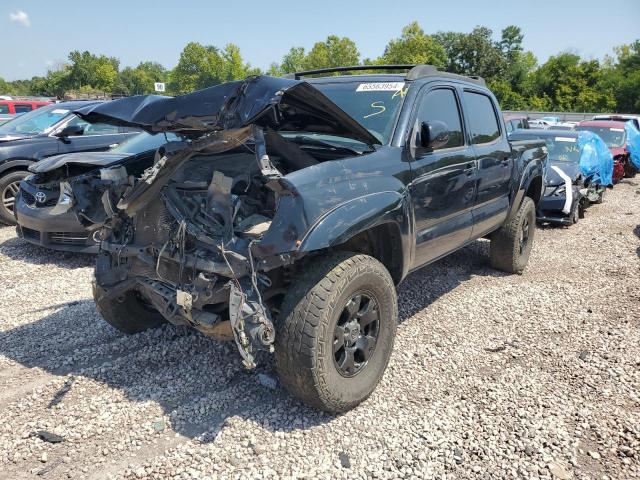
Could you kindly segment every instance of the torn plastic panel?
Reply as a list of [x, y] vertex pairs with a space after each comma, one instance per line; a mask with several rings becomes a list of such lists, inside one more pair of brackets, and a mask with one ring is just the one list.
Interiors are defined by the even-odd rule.
[[627, 149], [630, 155], [630, 160], [634, 167], [640, 170], [640, 132], [634, 125], [632, 121], [629, 121], [625, 123], [626, 140], [627, 144]]
[[582, 171], [585, 176], [591, 178], [591, 182], [597, 185], [608, 186], [613, 184], [613, 157], [609, 149], [601, 138], [595, 133], [588, 131], [580, 131], [578, 135], [578, 145], [580, 149], [580, 160], [579, 164]]

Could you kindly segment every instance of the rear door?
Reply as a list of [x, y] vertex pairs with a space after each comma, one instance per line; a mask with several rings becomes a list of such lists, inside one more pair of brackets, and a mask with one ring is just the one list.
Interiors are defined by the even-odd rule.
[[492, 98], [484, 92], [466, 88], [463, 93], [465, 112], [470, 135], [477, 162], [478, 174], [477, 194], [473, 210], [474, 224], [472, 236], [478, 237], [494, 229], [503, 223], [507, 215], [509, 207], [510, 179], [513, 166], [512, 152], [500, 121], [499, 112]]
[[[472, 229], [472, 209], [474, 202], [477, 171], [474, 155], [467, 141], [461, 111], [459, 92], [450, 86], [431, 86], [425, 87], [417, 103], [413, 132], [410, 140], [412, 147], [411, 163], [412, 179], [410, 190], [414, 215], [416, 237], [415, 268], [444, 255], [456, 249], [469, 240]], [[420, 147], [420, 125], [424, 122], [440, 121], [446, 124], [450, 133], [448, 143], [437, 150], [427, 150]]]

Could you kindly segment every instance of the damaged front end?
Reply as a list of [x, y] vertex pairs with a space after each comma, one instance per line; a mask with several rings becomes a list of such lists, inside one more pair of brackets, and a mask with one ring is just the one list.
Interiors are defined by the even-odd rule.
[[168, 143], [158, 150], [154, 164], [140, 173], [131, 165], [110, 166], [76, 178], [61, 190], [59, 209], [72, 209], [85, 227], [96, 232], [100, 245], [95, 274], [94, 296], [101, 311], [134, 291], [142, 306], [158, 312], [171, 324], [192, 326], [204, 334], [225, 340], [235, 340], [246, 368], [255, 367], [257, 350], [272, 351], [275, 338], [273, 316], [286, 289], [295, 262], [305, 255], [297, 250], [310, 224], [299, 205], [303, 202], [285, 175], [346, 154], [340, 149], [322, 151], [320, 156], [311, 154], [295, 142], [282, 135], [281, 131], [303, 130], [344, 136], [367, 145], [362, 155], [378, 140], [307, 83], [268, 77], [254, 77], [242, 82], [234, 82], [180, 97], [134, 97], [84, 109], [76, 113], [88, 119], [139, 127], [149, 131], [175, 131], [187, 140]]

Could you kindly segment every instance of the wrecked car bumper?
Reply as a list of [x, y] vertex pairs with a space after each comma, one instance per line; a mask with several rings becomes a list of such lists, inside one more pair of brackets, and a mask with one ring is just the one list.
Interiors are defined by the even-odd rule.
[[93, 237], [93, 233], [88, 231], [80, 224], [76, 216], [71, 212], [55, 215], [51, 213], [53, 206], [37, 207], [26, 198], [29, 194], [22, 186], [21, 191], [16, 200], [14, 212], [18, 224], [16, 228], [17, 235], [21, 238], [30, 243], [54, 250], [84, 253], [97, 253], [98, 245]]

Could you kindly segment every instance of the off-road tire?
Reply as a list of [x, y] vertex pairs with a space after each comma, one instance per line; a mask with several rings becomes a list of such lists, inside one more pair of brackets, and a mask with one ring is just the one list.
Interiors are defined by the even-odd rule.
[[[12, 185], [24, 179], [30, 174], [25, 171], [20, 170], [16, 171], [12, 171], [0, 177], [0, 224], [3, 223], [9, 225], [16, 225], [16, 220], [13, 211], [6, 208], [3, 202], [5, 191]], [[15, 203], [13, 207], [15, 209]]]
[[94, 283], [93, 288], [93, 294], [97, 309], [106, 322], [123, 333], [132, 334], [139, 333], [146, 330], [159, 327], [167, 322], [161, 314], [145, 304], [134, 290], [129, 290], [116, 299], [110, 300], [102, 299], [104, 292], [103, 288]]
[[[335, 413], [344, 412], [358, 405], [370, 395], [382, 377], [387, 366], [394, 342], [398, 312], [396, 290], [389, 272], [378, 260], [366, 255], [344, 252], [340, 252], [313, 260], [292, 283], [291, 289], [284, 299], [276, 327], [275, 361], [280, 380], [284, 387], [306, 404], [317, 409]], [[377, 342], [371, 356], [360, 372], [350, 378], [342, 375], [335, 364], [333, 351], [334, 329], [344, 308], [350, 297], [364, 290], [374, 297], [378, 305], [380, 316]]]
[[[536, 209], [534, 201], [530, 197], [525, 197], [516, 214], [497, 231], [492, 234], [490, 245], [490, 263], [493, 268], [509, 273], [515, 273], [519, 274], [523, 272], [528, 262], [535, 234], [536, 218]], [[524, 247], [521, 252], [520, 245], [520, 237], [523, 226], [523, 224], [528, 221], [528, 238]]]

